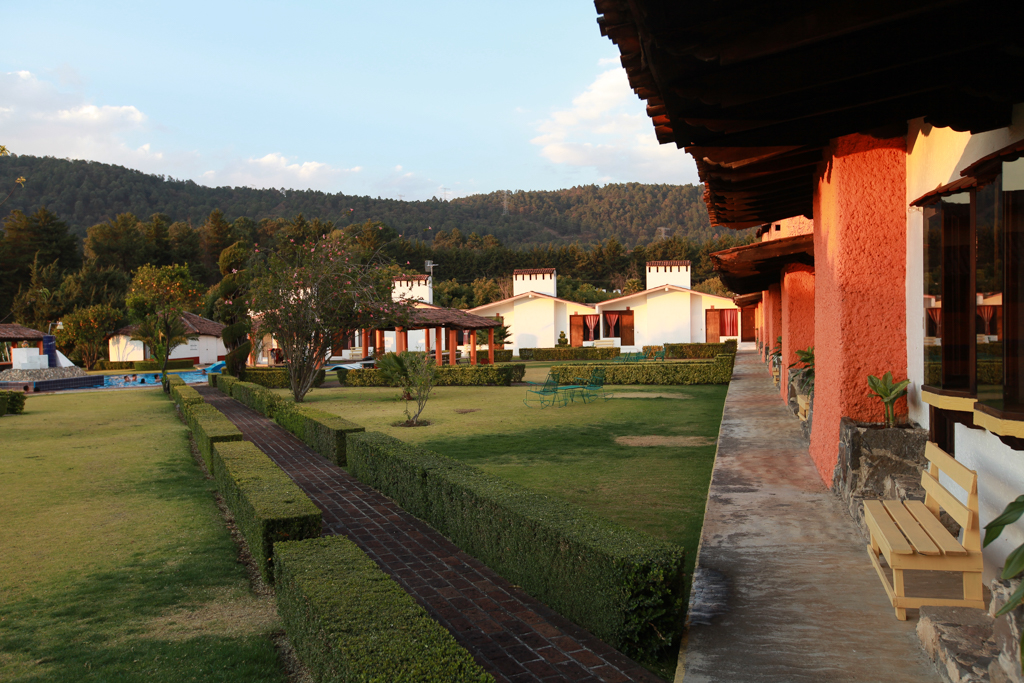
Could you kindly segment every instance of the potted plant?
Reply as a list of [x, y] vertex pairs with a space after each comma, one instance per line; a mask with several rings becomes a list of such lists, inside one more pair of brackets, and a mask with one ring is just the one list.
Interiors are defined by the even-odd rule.
[[777, 386], [779, 382], [781, 374], [782, 342], [782, 337], [778, 335], [776, 345], [769, 355], [769, 363], [771, 372]]
[[868, 375], [868, 384], [871, 392], [881, 400], [883, 405], [885, 427], [890, 428], [897, 426], [897, 417], [895, 411], [895, 405], [898, 399], [906, 395], [910, 379], [895, 382], [891, 370], [880, 379], [872, 375]]
[[798, 372], [795, 377], [797, 385], [797, 393], [798, 415], [800, 419], [806, 421], [808, 417], [811, 400], [814, 389], [814, 347], [812, 346], [804, 350], [796, 350], [798, 360], [788, 366], [791, 368], [797, 368]]

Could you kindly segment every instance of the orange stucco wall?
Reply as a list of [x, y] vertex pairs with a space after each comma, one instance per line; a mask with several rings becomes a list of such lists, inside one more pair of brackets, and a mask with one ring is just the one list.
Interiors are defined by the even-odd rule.
[[782, 301], [780, 284], [775, 284], [763, 293], [764, 328], [765, 334], [763, 341], [768, 347], [769, 351], [775, 348], [777, 337], [782, 334]]
[[[781, 325], [783, 340], [783, 376], [785, 377], [789, 366], [797, 361], [796, 351], [805, 349], [815, 344], [815, 333], [814, 325], [815, 317], [815, 278], [813, 268], [802, 265], [788, 266], [783, 273], [782, 289]], [[784, 381], [780, 387], [780, 394], [784, 400], [788, 400], [788, 387]]]
[[772, 224], [772, 228], [761, 235], [761, 242], [804, 234], [810, 234], [813, 230], [813, 220], [802, 216], [796, 216], [778, 221]]
[[830, 486], [837, 457], [840, 418], [844, 416], [877, 423], [882, 417], [881, 403], [867, 392], [867, 374], [880, 375], [891, 369], [898, 380], [907, 377], [905, 281], [906, 261], [906, 156], [904, 139], [877, 140], [868, 136], [854, 135], [833, 140], [830, 159], [820, 167], [814, 198], [815, 310], [816, 391], [810, 453], [824, 481]]

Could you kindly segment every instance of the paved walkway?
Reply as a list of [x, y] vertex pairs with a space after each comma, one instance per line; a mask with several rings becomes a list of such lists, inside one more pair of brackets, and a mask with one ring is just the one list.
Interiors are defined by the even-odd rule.
[[740, 352], [728, 393], [694, 579], [685, 660], [685, 683], [721, 682], [850, 682], [889, 681], [938, 683], [940, 676], [926, 657], [915, 634], [916, 621], [898, 622], [865, 552], [865, 542], [849, 516], [823, 484], [811, 460], [797, 420], [780, 399], [768, 373], [754, 352]]
[[348, 475], [272, 421], [210, 387], [196, 387], [207, 402], [221, 410], [242, 432], [245, 439], [253, 442], [283, 468], [323, 512], [323, 535], [347, 535], [439, 621], [499, 682], [542, 681], [620, 682], [633, 681], [655, 683], [659, 680], [630, 659], [514, 587], [478, 561], [464, 553], [429, 526], [404, 512], [394, 502]]

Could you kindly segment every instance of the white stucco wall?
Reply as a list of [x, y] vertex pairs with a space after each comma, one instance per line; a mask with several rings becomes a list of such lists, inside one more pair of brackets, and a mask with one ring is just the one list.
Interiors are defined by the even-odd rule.
[[[706, 311], [712, 308], [719, 310], [726, 309], [732, 309], [739, 310], [735, 303], [730, 299], [713, 295], [703, 294], [699, 294], [701, 301], [701, 332], [698, 339], [693, 339], [694, 342], [706, 342]], [[738, 311], [737, 316], [737, 331], [742, 335], [742, 316]], [[733, 336], [720, 335], [720, 340], [725, 341], [729, 339], [739, 339], [739, 335]]]
[[691, 267], [688, 265], [656, 266], [648, 264], [645, 268], [646, 274], [646, 289], [650, 289], [662, 286], [667, 284], [688, 289], [691, 287]]
[[[212, 364], [225, 355], [227, 351], [221, 338], [210, 335], [201, 335], [196, 339], [175, 347], [170, 354], [170, 360], [197, 357], [200, 365]], [[131, 340], [129, 336], [117, 335], [108, 339], [108, 352], [111, 361], [138, 361], [145, 360], [146, 351], [141, 341]]]
[[517, 350], [521, 348], [549, 348], [554, 346], [557, 339], [557, 333], [555, 315], [555, 300], [541, 297], [519, 299], [515, 304], [515, 325], [512, 329], [515, 346]]
[[636, 345], [640, 347], [647, 345], [661, 345], [665, 343], [678, 343], [691, 341], [691, 313], [692, 295], [688, 292], [658, 290], [647, 295], [646, 308], [647, 319], [646, 324], [646, 333], [643, 339], [637, 338]]
[[534, 292], [547, 295], [553, 297], [557, 297], [557, 273], [526, 273], [514, 272], [513, 277], [513, 296], [517, 296], [530, 292]]
[[432, 280], [429, 276], [425, 279], [407, 280], [397, 280], [393, 281], [393, 287], [392, 298], [396, 301], [402, 299], [425, 302], [429, 304], [433, 304], [433, 295]]
[[689, 341], [692, 343], [704, 343], [707, 341], [706, 334], [706, 319], [703, 306], [702, 297], [696, 293], [690, 293], [691, 301], [690, 309], [691, 313], [690, 328], [690, 337]]
[[144, 360], [144, 344], [140, 341], [131, 340], [128, 336], [120, 335], [115, 335], [108, 340], [108, 352], [110, 360], [123, 362], [128, 361], [139, 361]]

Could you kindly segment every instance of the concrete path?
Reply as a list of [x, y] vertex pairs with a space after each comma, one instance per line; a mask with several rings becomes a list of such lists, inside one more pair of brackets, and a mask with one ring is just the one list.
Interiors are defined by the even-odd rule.
[[781, 400], [769, 374], [754, 352], [740, 351], [728, 393], [691, 596], [688, 639], [685, 649], [685, 683], [830, 682], [937, 682], [942, 679], [924, 653], [915, 634], [916, 620], [898, 622], [867, 556], [863, 537], [818, 476], [797, 421]]
[[230, 419], [248, 439], [271, 457], [307, 494], [323, 512], [323, 535], [347, 535], [443, 625], [498, 682], [565, 681], [620, 683], [631, 681], [654, 683], [661, 681], [632, 660], [499, 577], [485, 565], [460, 551], [434, 529], [403, 511], [397, 504], [318, 455], [277, 424], [211, 387], [196, 387], [206, 401]]

